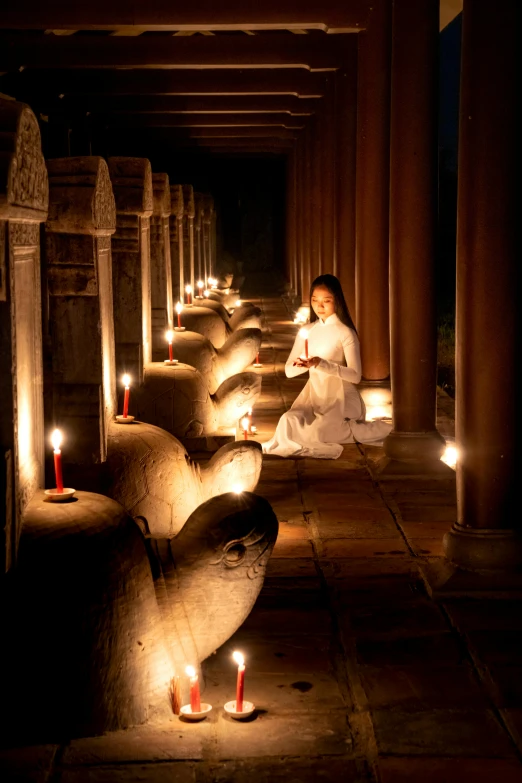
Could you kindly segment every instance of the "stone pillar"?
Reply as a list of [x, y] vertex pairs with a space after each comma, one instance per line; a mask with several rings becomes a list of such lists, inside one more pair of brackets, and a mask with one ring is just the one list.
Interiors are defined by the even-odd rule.
[[[107, 163], [101, 157], [79, 157], [47, 160], [50, 193], [49, 214], [45, 229], [45, 252], [44, 275], [47, 305], [46, 364], [48, 379], [46, 386], [46, 421], [48, 431], [57, 426], [64, 432], [69, 470], [73, 466], [92, 467], [94, 471], [106, 458], [109, 425], [116, 413], [115, 362], [111, 256], [111, 236], [116, 229], [116, 209]], [[88, 488], [85, 482], [78, 486]]]
[[361, 346], [362, 375], [364, 380], [374, 386], [390, 377], [389, 274], [389, 216], [390, 116], [391, 22], [391, 0], [380, 0], [374, 3], [367, 28], [358, 37], [357, 146], [356, 210], [356, 320]]
[[[495, 30], [491, 30], [491, 16], [484, 4], [465, 0], [463, 9], [459, 145], [459, 187], [457, 211], [456, 390], [457, 493], [458, 521], [444, 539], [446, 558], [464, 569], [514, 569], [522, 564], [522, 528], [517, 514], [518, 392], [517, 374], [520, 321], [516, 281], [520, 263], [519, 240], [519, 171], [516, 165], [520, 143], [520, 85], [517, 66], [520, 33], [517, 2], [510, 0], [497, 9]], [[495, 579], [486, 577], [483, 581], [493, 583]]]
[[304, 233], [305, 253], [305, 260], [303, 272], [303, 284], [302, 303], [308, 307], [310, 303], [309, 299], [312, 271], [312, 167], [312, 144], [310, 123], [308, 123], [304, 133], [304, 148], [303, 152], [304, 162], [304, 213], [305, 229]]
[[336, 194], [337, 206], [336, 259], [337, 263], [334, 274], [339, 278], [352, 317], [356, 323], [355, 290], [355, 215], [356, 149], [356, 111], [357, 89], [357, 51], [354, 40], [353, 45], [348, 45], [345, 54], [345, 67], [337, 72], [335, 79], [335, 89], [337, 113], [337, 131]]
[[435, 254], [437, 227], [437, 142], [439, 1], [431, 0], [419, 3], [414, 0], [395, 0], [393, 8], [392, 39], [390, 206], [390, 299], [391, 377], [393, 405], [393, 429], [383, 444], [388, 459], [416, 463], [424, 472], [431, 462], [433, 471], [447, 467], [439, 461], [446, 444], [436, 428], [436, 377], [437, 343], [435, 298]]
[[114, 157], [107, 160], [116, 203], [116, 231], [112, 242], [114, 313], [117, 376], [128, 372], [134, 381], [142, 383], [144, 365], [151, 362], [151, 307], [150, 303], [151, 287], [150, 262], [150, 217], [153, 211], [153, 194], [151, 164], [146, 158]]
[[295, 290], [297, 305], [302, 301], [302, 281], [304, 250], [303, 241], [302, 191], [302, 134], [296, 140], [294, 152], [295, 170], [295, 262], [296, 266], [295, 273]]
[[212, 230], [213, 208], [213, 197], [209, 194], [204, 194], [203, 228], [203, 246], [204, 252], [203, 254], [206, 273], [205, 278], [205, 284], [209, 276], [215, 277], [216, 271], [213, 265], [211, 234]]
[[151, 254], [151, 310], [152, 332], [152, 351], [157, 353], [164, 357], [165, 349], [165, 331], [173, 327], [173, 307], [172, 270], [169, 223], [171, 211], [171, 200], [169, 180], [167, 173], [154, 173], [152, 177], [153, 185], [153, 214], [151, 218], [150, 250]]
[[182, 185], [170, 185], [171, 201], [170, 234], [172, 271], [173, 299], [175, 303], [183, 300], [184, 284], [184, 263], [183, 240], [183, 217], [184, 211]]
[[185, 269], [185, 285], [189, 284], [192, 288], [192, 296], [195, 292], [195, 257], [194, 234], [195, 203], [193, 185], [183, 185], [183, 194], [184, 212], [183, 225]]
[[44, 485], [44, 448], [43, 381], [40, 270], [40, 223], [46, 220], [48, 205], [48, 181], [37, 119], [31, 109], [22, 103], [0, 99], [0, 450], [0, 554], [3, 570], [9, 571], [16, 561], [24, 510], [38, 488]]

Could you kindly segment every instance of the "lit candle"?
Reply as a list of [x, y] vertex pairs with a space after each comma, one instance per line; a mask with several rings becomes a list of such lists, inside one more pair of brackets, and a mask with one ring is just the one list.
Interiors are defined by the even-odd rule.
[[235, 305], [235, 307], [240, 307], [242, 303], [241, 300], [236, 300]]
[[166, 332], [166, 338], [168, 342], [169, 356], [169, 361], [173, 363], [173, 350], [172, 346], [173, 336], [173, 332], [174, 331], [170, 330]]
[[204, 296], [208, 298], [210, 296], [210, 292], [207, 288], [205, 291], [204, 289]]
[[236, 494], [238, 495], [242, 493], [243, 492], [243, 488], [242, 485], [238, 484], [234, 484], [232, 487], [232, 491]]
[[191, 303], [191, 299], [192, 289], [191, 285], [187, 285], [185, 288], [185, 291], [187, 295], [187, 304], [190, 305]]
[[256, 355], [256, 362], [254, 363], [258, 364], [260, 363], [259, 360], [259, 352], [257, 352]]
[[248, 415], [249, 429], [249, 431], [252, 431], [252, 418], [253, 412], [252, 408], [249, 408], [247, 415]]
[[196, 713], [201, 712], [199, 681], [195, 669], [191, 666], [187, 666], [185, 670], [190, 682], [190, 698], [191, 712]]
[[51, 441], [54, 451], [54, 461], [56, 485], [57, 493], [63, 493], [62, 463], [61, 460], [61, 450], [60, 448], [62, 440], [61, 430], [55, 429], [51, 436]]
[[236, 696], [236, 712], [243, 712], [244, 679], [245, 669], [244, 657], [241, 653], [237, 651], [233, 653], [233, 659], [238, 665]]
[[123, 414], [123, 418], [128, 418], [128, 412], [130, 389], [130, 385], [131, 379], [129, 375], [125, 374], [122, 379], [123, 384], [125, 389], [124, 391]]
[[244, 439], [247, 440], [248, 438], [249, 421], [248, 417], [244, 417], [242, 420], [242, 425], [244, 433]]
[[309, 358], [308, 353], [308, 330], [303, 328], [299, 331], [299, 335], [303, 340], [304, 338], [305, 354], [305, 358], [307, 359]]
[[177, 318], [178, 328], [181, 328], [181, 322], [180, 315], [183, 309], [183, 305], [179, 302], [175, 305], [175, 309], [177, 314]]
[[202, 298], [202, 293], [204, 286], [204, 282], [200, 280], [197, 283], [198, 288], [198, 292], [199, 298]]

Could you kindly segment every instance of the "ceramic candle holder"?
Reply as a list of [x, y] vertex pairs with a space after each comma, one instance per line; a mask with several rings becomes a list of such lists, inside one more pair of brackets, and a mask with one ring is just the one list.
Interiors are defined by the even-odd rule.
[[115, 417], [117, 422], [121, 424], [129, 424], [133, 422], [134, 422], [135, 417], [130, 415], [126, 417], [123, 417], [123, 415], [118, 415]]
[[44, 490], [44, 493], [48, 499], [52, 502], [63, 502], [68, 500], [72, 498], [75, 494], [76, 490], [72, 488], [64, 488], [62, 492], [58, 494], [58, 490], [56, 488], [52, 489]]
[[189, 704], [185, 705], [180, 708], [180, 715], [184, 717], [185, 719], [193, 721], [197, 721], [206, 718], [212, 709], [212, 705], [205, 703], [201, 703], [200, 707], [200, 711], [196, 712], [192, 712], [191, 705]]
[[244, 719], [250, 717], [254, 713], [255, 709], [255, 705], [251, 702], [247, 701], [243, 701], [243, 710], [240, 712], [237, 711], [236, 706], [236, 700], [225, 703], [224, 708], [225, 712], [231, 717], [235, 719]]

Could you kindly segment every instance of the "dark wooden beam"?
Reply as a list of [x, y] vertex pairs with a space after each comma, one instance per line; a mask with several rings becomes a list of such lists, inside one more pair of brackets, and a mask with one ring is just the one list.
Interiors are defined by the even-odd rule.
[[146, 30], [214, 30], [299, 29], [314, 28], [344, 31], [356, 31], [365, 27], [370, 8], [375, 0], [320, 0], [265, 0], [261, 3], [247, 0], [194, 0], [184, 3], [167, 0], [91, 0], [87, 3], [75, 2], [67, 0], [18, 0], [4, 5], [0, 13], [0, 27], [10, 29], [108, 29], [121, 31], [139, 28]]
[[165, 36], [117, 37], [104, 35], [86, 36], [62, 36], [34, 34], [0, 33], [0, 71], [15, 71], [21, 68], [146, 68], [163, 69], [216, 68], [302, 68], [314, 71], [336, 70], [344, 65], [346, 49], [356, 45], [357, 35], [325, 36], [298, 36], [290, 34], [247, 36], [227, 35], [184, 37]]
[[292, 116], [306, 116], [315, 113], [321, 105], [321, 99], [304, 99], [289, 95], [230, 95], [226, 96], [210, 95], [199, 96], [183, 95], [92, 95], [72, 95], [48, 103], [49, 110], [58, 110], [68, 112], [84, 111], [94, 113], [98, 112], [145, 113], [203, 114], [207, 116], [214, 113], [239, 113], [280, 112]]
[[218, 71], [196, 70], [183, 71], [149, 70], [70, 70], [52, 69], [28, 70], [15, 74], [8, 74], [0, 78], [0, 92], [28, 102], [34, 97], [40, 106], [45, 100], [45, 96], [55, 99], [62, 95], [67, 96], [83, 94], [120, 95], [291, 95], [307, 98], [322, 97], [324, 90], [324, 79], [327, 74], [311, 73], [303, 69]]
[[184, 128], [221, 128], [266, 127], [300, 129], [304, 127], [304, 118], [292, 118], [282, 113], [278, 114], [261, 113], [239, 114], [185, 115], [156, 113], [148, 114], [123, 114], [104, 114], [94, 115], [93, 120], [101, 125], [120, 127], [161, 127]]
[[[179, 139], [192, 138], [196, 139], [205, 138], [270, 138], [295, 139], [299, 129], [289, 129], [278, 126], [236, 127], [185, 128], [161, 126], [158, 129], [166, 128], [171, 139]], [[139, 135], [139, 128], [135, 128], [111, 126], [104, 127], [118, 131], [123, 134], [127, 131], [136, 133], [134, 135]], [[152, 126], [144, 126], [144, 130], [149, 131]]]

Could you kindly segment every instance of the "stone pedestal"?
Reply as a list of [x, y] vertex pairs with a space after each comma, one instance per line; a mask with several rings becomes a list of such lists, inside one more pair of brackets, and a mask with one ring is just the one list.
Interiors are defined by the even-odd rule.
[[31, 109], [26, 104], [0, 99], [0, 447], [0, 508], [5, 509], [0, 526], [0, 569], [8, 572], [15, 563], [24, 509], [38, 487], [42, 486], [44, 473], [44, 441], [42, 335], [40, 268], [40, 223], [46, 220], [48, 205], [48, 182], [38, 123]]

